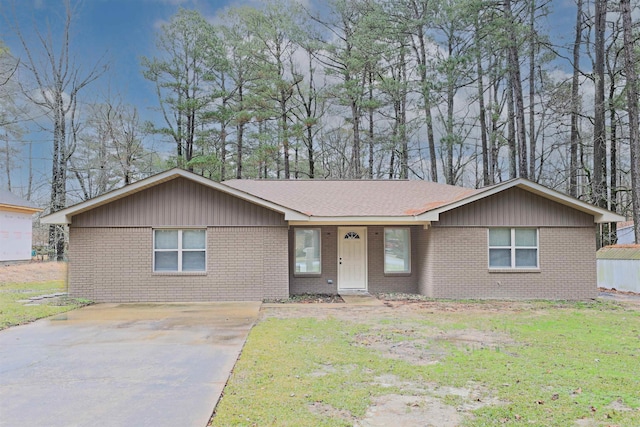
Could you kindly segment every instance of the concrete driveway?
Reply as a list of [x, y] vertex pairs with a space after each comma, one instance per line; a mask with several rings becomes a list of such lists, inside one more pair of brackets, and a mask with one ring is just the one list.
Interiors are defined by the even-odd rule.
[[103, 304], [87, 307], [27, 325], [0, 330], [0, 426], [202, 426], [206, 426], [260, 308], [260, 302], [242, 303], [144, 304]]

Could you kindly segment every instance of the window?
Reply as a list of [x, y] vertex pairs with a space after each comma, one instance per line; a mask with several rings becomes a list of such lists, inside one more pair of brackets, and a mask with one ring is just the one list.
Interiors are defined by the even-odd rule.
[[498, 269], [503, 268], [538, 268], [538, 230], [526, 228], [494, 228], [489, 230], [489, 267]]
[[295, 229], [295, 274], [321, 274], [321, 256], [320, 229]]
[[154, 230], [154, 265], [153, 270], [156, 272], [202, 272], [206, 271], [206, 231], [197, 229], [189, 230], [163, 229]]
[[384, 233], [384, 273], [410, 273], [410, 228], [385, 228]]

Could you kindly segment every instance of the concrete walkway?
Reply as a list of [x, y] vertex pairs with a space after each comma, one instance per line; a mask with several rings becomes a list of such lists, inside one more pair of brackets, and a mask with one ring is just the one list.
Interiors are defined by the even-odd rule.
[[154, 304], [103, 304], [87, 307], [27, 325], [10, 328], [0, 332], [0, 426], [168, 426], [206, 426], [259, 311], [260, 302], [240, 303]]
[[356, 306], [384, 306], [383, 302], [376, 297], [369, 294], [361, 293], [356, 294], [340, 294], [340, 295], [347, 305]]

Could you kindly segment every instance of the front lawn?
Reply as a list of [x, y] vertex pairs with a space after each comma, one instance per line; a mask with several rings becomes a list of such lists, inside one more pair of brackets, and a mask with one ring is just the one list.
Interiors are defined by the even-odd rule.
[[38, 301], [27, 302], [28, 298], [44, 295], [49, 295], [66, 291], [64, 290], [64, 281], [60, 280], [31, 283], [0, 283], [0, 330], [12, 326], [30, 322], [38, 319], [74, 309], [82, 305], [86, 305], [87, 301], [81, 301], [64, 297], [50, 298]]
[[388, 302], [388, 307], [323, 309], [319, 308], [264, 308], [262, 319], [252, 330], [211, 422], [212, 426], [301, 426], [402, 425], [472, 426], [505, 425], [554, 426], [640, 426], [640, 312], [615, 303], [487, 302], [418, 302]]

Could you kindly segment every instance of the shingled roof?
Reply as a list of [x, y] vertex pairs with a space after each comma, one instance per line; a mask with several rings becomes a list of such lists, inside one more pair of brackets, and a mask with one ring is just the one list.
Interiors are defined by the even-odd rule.
[[32, 202], [24, 199], [6, 190], [0, 190], [0, 205], [15, 208], [25, 208], [30, 210], [39, 211], [40, 209]]
[[416, 180], [293, 180], [236, 180], [224, 181], [224, 184], [252, 195], [278, 204], [311, 216], [320, 217], [337, 217], [350, 216], [354, 217], [377, 216], [391, 217], [412, 216], [449, 204], [475, 194], [480, 190]]
[[283, 214], [285, 220], [293, 224], [301, 222], [357, 223], [362, 224], [369, 222], [402, 223], [410, 222], [427, 224], [432, 221], [438, 221], [442, 213], [516, 187], [594, 216], [595, 223], [621, 221], [624, 217], [563, 194], [522, 178], [514, 179], [480, 189], [473, 189], [417, 180], [234, 180], [219, 183], [181, 169], [172, 169], [51, 214], [40, 219], [43, 224], [70, 224], [73, 216], [177, 178], [185, 178], [213, 189]]

